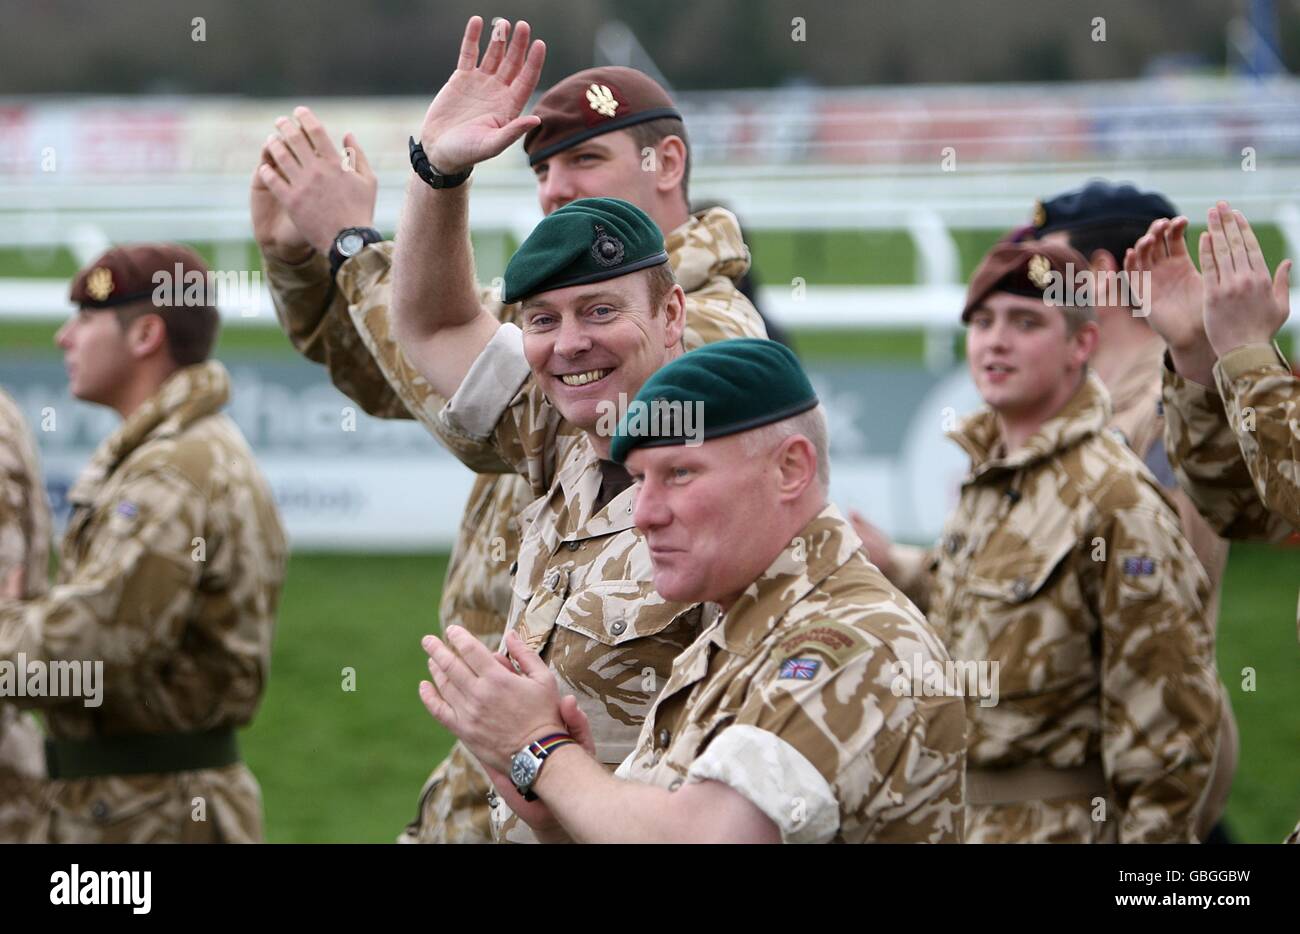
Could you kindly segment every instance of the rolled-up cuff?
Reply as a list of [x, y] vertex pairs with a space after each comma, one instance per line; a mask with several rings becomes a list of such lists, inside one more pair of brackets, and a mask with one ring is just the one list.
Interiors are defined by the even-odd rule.
[[479, 441], [487, 441], [530, 373], [523, 351], [521, 330], [516, 326], [508, 323], [501, 326], [471, 366], [457, 391], [441, 412], [440, 417], [453, 431]]
[[783, 843], [822, 843], [831, 841], [840, 827], [839, 807], [830, 784], [801, 752], [774, 734], [756, 727], [742, 724], [730, 726], [721, 732], [689, 768], [687, 781], [698, 782], [711, 780], [726, 784], [759, 808], [780, 830]]

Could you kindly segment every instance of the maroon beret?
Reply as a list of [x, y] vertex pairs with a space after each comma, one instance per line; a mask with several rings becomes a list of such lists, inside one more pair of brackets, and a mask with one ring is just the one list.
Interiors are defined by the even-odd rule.
[[1061, 290], [1073, 290], [1077, 272], [1089, 270], [1089, 262], [1078, 252], [1067, 245], [1041, 241], [1003, 242], [996, 244], [983, 259], [971, 277], [961, 318], [965, 324], [973, 312], [993, 291], [1006, 292], [1042, 300], [1052, 283], [1053, 273], [1062, 277]]
[[114, 247], [79, 272], [74, 279], [70, 292], [70, 301], [84, 308], [107, 308], [149, 299], [160, 285], [154, 281], [155, 273], [166, 271], [169, 283], [174, 279], [183, 282], [185, 274], [192, 271], [200, 271], [206, 283], [209, 270], [205, 262], [191, 248], [171, 243], [146, 243]]
[[650, 77], [635, 69], [617, 66], [606, 66], [582, 71], [567, 77], [547, 91], [538, 102], [533, 114], [541, 117], [541, 123], [529, 131], [524, 138], [524, 148], [529, 157], [529, 165], [533, 166], [562, 151], [594, 137], [648, 121], [669, 117], [682, 118], [667, 92]]

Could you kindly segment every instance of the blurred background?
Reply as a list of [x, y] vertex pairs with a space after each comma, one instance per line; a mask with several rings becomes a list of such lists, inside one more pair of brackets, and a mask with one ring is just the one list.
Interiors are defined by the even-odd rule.
[[[294, 543], [269, 692], [244, 748], [266, 794], [268, 839], [280, 841], [390, 840], [414, 814], [420, 783], [450, 744], [414, 693], [424, 670], [418, 637], [436, 627], [439, 587], [471, 477], [416, 425], [359, 418], [355, 432], [341, 430], [342, 398], [320, 370], [293, 355], [256, 280], [261, 266], [248, 224], [248, 180], [275, 118], [307, 103], [335, 138], [354, 132], [381, 178], [376, 226], [392, 234], [409, 170], [405, 141], [453, 66], [467, 16], [526, 18], [549, 47], [541, 88], [593, 64], [627, 64], [651, 73], [676, 95], [692, 141], [691, 199], [730, 206], [745, 226], [763, 311], [788, 329], [832, 415], [833, 496], [907, 541], [930, 543], [955, 499], [964, 460], [942, 433], [944, 408], [967, 412], [978, 404], [962, 363], [958, 316], [965, 277], [999, 235], [1028, 222], [1034, 202], [1099, 176], [1164, 191], [1197, 227], [1215, 198], [1228, 198], [1255, 223], [1270, 263], [1300, 255], [1300, 1], [1268, 0], [832, 3], [819, 0], [728, 0], [499, 2], [491, 8], [459, 0], [319, 0], [297, 3], [169, 1], [1, 3], [0, 57], [0, 380], [37, 427], [43, 406], [58, 406], [57, 430], [38, 433], [52, 504], [62, 516], [67, 488], [116, 417], [70, 400], [52, 333], [66, 315], [69, 276], [112, 243], [166, 239], [191, 243], [220, 271], [244, 274], [254, 291], [228, 306], [218, 355], [236, 376], [232, 410], [270, 477]], [[1242, 760], [1227, 817], [1242, 841], [1280, 841], [1300, 814], [1300, 650], [1293, 625], [1300, 556], [1294, 548], [1234, 545], [1221, 616], [1219, 662], [1242, 728]], [[517, 146], [476, 171], [471, 213], [480, 276], [489, 281], [541, 215], [526, 162]], [[342, 691], [343, 668], [356, 669], [356, 691]], [[1257, 690], [1240, 691], [1245, 669], [1254, 669]], [[1289, 353], [1300, 315], [1292, 316], [1283, 344]]]

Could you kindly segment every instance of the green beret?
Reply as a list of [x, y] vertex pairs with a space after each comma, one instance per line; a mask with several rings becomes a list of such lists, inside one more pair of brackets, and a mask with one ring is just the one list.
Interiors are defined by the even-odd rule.
[[648, 379], [620, 419], [611, 443], [611, 459], [622, 464], [633, 449], [639, 446], [660, 446], [700, 442], [753, 429], [798, 415], [815, 407], [820, 402], [800, 362], [788, 348], [772, 340], [743, 338], [722, 341], [697, 348], [666, 364]]
[[643, 211], [628, 202], [611, 198], [593, 198], [576, 200], [554, 211], [542, 220], [511, 258], [505, 271], [503, 301], [513, 303], [542, 292], [611, 279], [669, 261], [661, 231]]

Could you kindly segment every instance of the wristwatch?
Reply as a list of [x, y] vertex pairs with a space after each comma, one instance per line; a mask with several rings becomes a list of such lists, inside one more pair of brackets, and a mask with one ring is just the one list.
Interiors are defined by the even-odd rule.
[[554, 733], [531, 743], [512, 757], [510, 767], [510, 777], [517, 790], [526, 801], [537, 801], [537, 795], [531, 790], [537, 779], [544, 761], [559, 747], [576, 742], [568, 733]]
[[382, 241], [382, 235], [376, 230], [369, 227], [349, 227], [341, 230], [334, 240], [329, 253], [331, 278], [335, 277], [341, 266], [346, 260], [360, 252], [366, 245]]
[[421, 144], [412, 135], [409, 139], [410, 160], [413, 169], [417, 175], [434, 189], [448, 189], [458, 187], [468, 179], [472, 171], [473, 165], [462, 172], [450, 175], [442, 173], [432, 166]]

